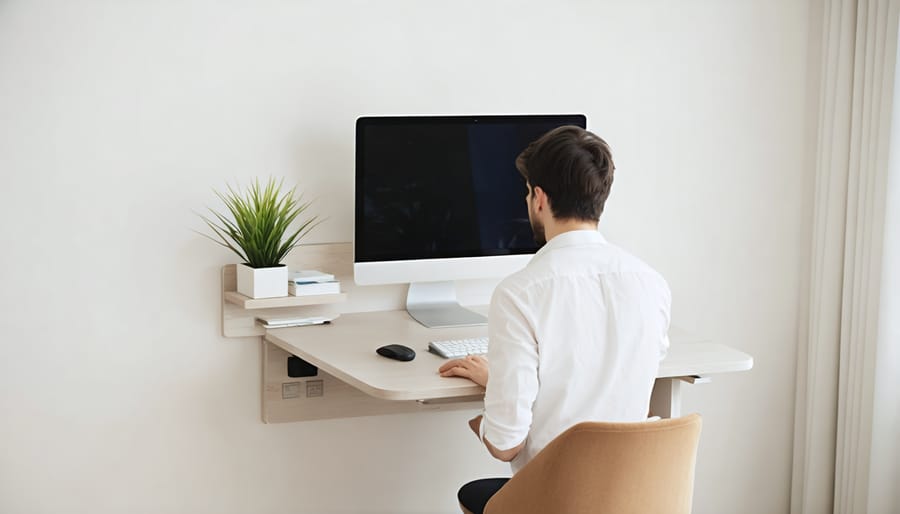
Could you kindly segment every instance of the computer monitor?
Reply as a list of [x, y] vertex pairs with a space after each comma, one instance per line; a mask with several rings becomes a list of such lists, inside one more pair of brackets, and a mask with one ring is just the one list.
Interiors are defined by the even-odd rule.
[[525, 266], [538, 247], [532, 233], [525, 200], [527, 186], [515, 166], [515, 158], [532, 142], [548, 131], [563, 125], [587, 126], [584, 114], [564, 115], [361, 117], [356, 122], [356, 167], [354, 261], [354, 281], [361, 285], [410, 283], [406, 308], [417, 321], [428, 327], [464, 326], [486, 323], [485, 317], [462, 307], [457, 303], [454, 280], [503, 277]]

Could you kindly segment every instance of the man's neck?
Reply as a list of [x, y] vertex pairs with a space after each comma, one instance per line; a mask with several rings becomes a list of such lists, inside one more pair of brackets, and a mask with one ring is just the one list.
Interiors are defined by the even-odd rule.
[[545, 232], [546, 240], [548, 241], [561, 234], [572, 231], [581, 230], [587, 230], [596, 231], [598, 227], [598, 222], [594, 221], [586, 221], [574, 219], [564, 219], [562, 220], [556, 220], [548, 221], [545, 225]]

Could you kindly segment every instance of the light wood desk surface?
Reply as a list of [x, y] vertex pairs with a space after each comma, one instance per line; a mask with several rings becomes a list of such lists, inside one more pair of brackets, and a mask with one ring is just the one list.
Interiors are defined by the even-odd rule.
[[[487, 335], [487, 326], [438, 329], [425, 328], [411, 318], [405, 310], [343, 314], [329, 325], [322, 325], [268, 330], [265, 339], [286, 351], [303, 359], [373, 397], [388, 400], [419, 400], [481, 396], [485, 390], [466, 379], [440, 377], [437, 372], [438, 367], [447, 360], [428, 352], [428, 342], [432, 340], [460, 339]], [[659, 378], [714, 374], [750, 370], [753, 365], [753, 357], [724, 345], [702, 341], [674, 328], [670, 333], [671, 348], [660, 367]], [[389, 344], [400, 344], [413, 348], [417, 355], [413, 361], [403, 362], [384, 358], [375, 353], [376, 348]]]

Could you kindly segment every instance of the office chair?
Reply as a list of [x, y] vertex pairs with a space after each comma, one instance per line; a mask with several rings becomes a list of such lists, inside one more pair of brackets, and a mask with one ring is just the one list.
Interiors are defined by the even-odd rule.
[[650, 513], [689, 514], [691, 510], [696, 455], [702, 422], [698, 413], [686, 417], [647, 422], [627, 423], [584, 422], [573, 426], [555, 439], [496, 493], [486, 505], [485, 514], [645, 514]]

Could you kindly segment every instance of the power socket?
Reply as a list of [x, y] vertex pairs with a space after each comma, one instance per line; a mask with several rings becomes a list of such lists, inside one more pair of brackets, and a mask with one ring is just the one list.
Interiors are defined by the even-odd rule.
[[301, 382], [292, 382], [288, 383], [282, 383], [282, 399], [289, 399], [298, 398], [300, 395], [300, 390]]
[[306, 394], [307, 398], [316, 397], [322, 397], [324, 394], [324, 380], [311, 380], [306, 382]]

